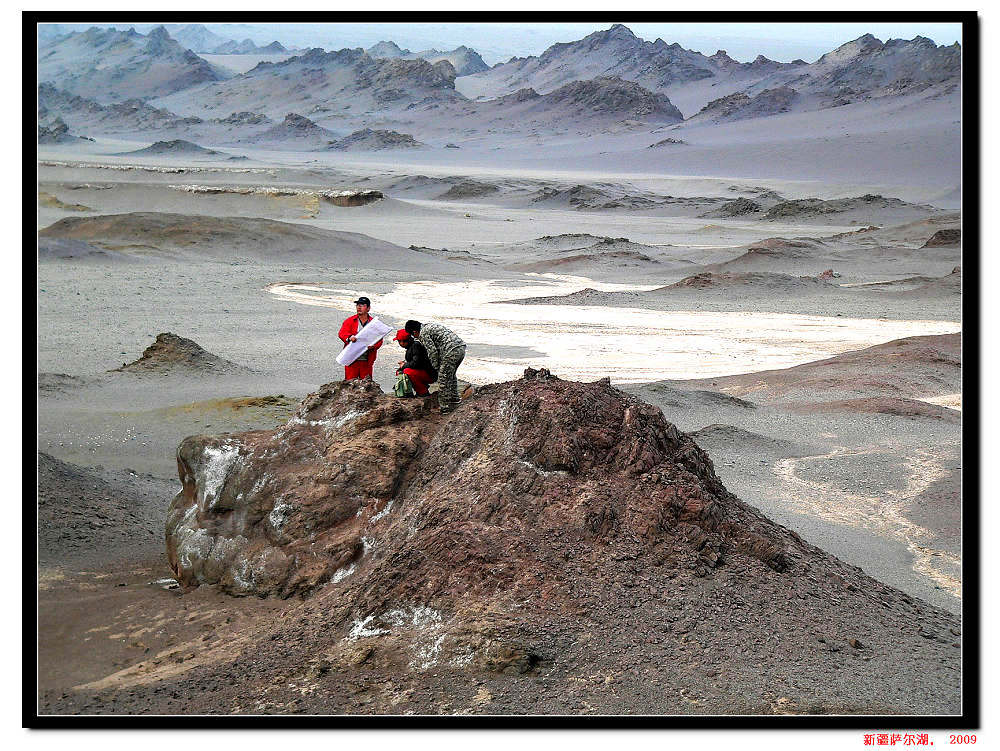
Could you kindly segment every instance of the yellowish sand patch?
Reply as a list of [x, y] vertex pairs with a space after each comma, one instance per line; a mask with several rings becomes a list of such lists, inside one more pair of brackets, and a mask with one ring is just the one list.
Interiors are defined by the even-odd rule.
[[92, 211], [91, 208], [81, 204], [68, 204], [62, 201], [55, 196], [45, 192], [39, 191], [38, 196], [38, 203], [40, 207], [53, 208], [71, 211], [84, 212]]

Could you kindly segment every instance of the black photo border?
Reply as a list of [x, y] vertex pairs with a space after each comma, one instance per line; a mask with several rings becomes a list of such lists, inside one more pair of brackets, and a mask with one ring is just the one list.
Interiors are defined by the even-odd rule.
[[[93, 11], [23, 11], [22, 20], [23, 197], [37, 193], [37, 122], [37, 23], [189, 23], [253, 22], [258, 23], [488, 23], [647, 22], [743, 22], [747, 23], [898, 22], [960, 23], [962, 27], [962, 186], [963, 278], [974, 282], [964, 285], [962, 295], [963, 422], [962, 426], [963, 476], [962, 499], [963, 570], [962, 713], [958, 715], [772, 715], [554, 716], [541, 715], [487, 716], [284, 715], [279, 716], [175, 715], [43, 715], [38, 713], [37, 654], [37, 455], [26, 450], [23, 455], [24, 494], [22, 616], [22, 727], [40, 730], [130, 729], [367, 729], [372, 730], [465, 729], [610, 730], [696, 729], [711, 730], [857, 730], [861, 731], [970, 730], [981, 727], [981, 494], [980, 354], [982, 347], [980, 292], [981, 245], [980, 172], [980, 23], [977, 11], [786, 12], [782, 11], [696, 12], [603, 11], [599, 12], [373, 12]], [[37, 402], [36, 371], [27, 333], [32, 317], [26, 315], [23, 348], [24, 405]], [[36, 208], [32, 200], [23, 201], [23, 257], [37, 259]], [[37, 299], [37, 265], [33, 279], [24, 271], [24, 300]], [[37, 445], [37, 427], [24, 417], [24, 446]]]

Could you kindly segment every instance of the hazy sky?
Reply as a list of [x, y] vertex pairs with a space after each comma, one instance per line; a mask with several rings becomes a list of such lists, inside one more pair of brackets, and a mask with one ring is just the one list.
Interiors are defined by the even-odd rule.
[[[917, 35], [929, 37], [940, 45], [961, 41], [961, 24], [917, 23], [633, 23], [627, 18], [609, 17], [606, 22], [571, 22], [560, 24], [491, 23], [279, 24], [203, 24], [219, 35], [240, 40], [248, 38], [262, 45], [276, 39], [286, 45], [339, 49], [345, 47], [369, 47], [380, 40], [390, 40], [412, 51], [434, 48], [448, 50], [463, 44], [475, 48], [489, 65], [515, 56], [538, 55], [553, 43], [573, 41], [616, 23], [624, 23], [638, 36], [649, 41], [659, 38], [709, 55], [722, 48], [738, 61], [750, 61], [759, 54], [785, 63], [799, 57], [811, 63], [824, 53], [868, 32], [884, 41], [890, 38], [910, 39]], [[139, 32], [147, 32], [153, 24], [133, 24]], [[124, 27], [132, 24], [113, 24]]]

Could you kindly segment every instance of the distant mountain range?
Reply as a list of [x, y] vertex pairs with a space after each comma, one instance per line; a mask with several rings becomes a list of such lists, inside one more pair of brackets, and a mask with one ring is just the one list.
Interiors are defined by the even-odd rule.
[[752, 78], [780, 70], [796, 69], [807, 64], [799, 59], [791, 63], [777, 63], [761, 56], [751, 63], [738, 63], [721, 50], [709, 57], [697, 52], [683, 49], [679, 44], [668, 44], [661, 39], [651, 42], [643, 41], [620, 23], [606, 30], [595, 32], [578, 41], [554, 44], [539, 56], [515, 58], [476, 75], [465, 86], [495, 97], [528, 86], [544, 94], [574, 80], [586, 80], [601, 76], [614, 76], [633, 81], [652, 91], [664, 91], [670, 86], [719, 76]]
[[[866, 100], [913, 95], [942, 96], [957, 90], [961, 83], [961, 46], [938, 46], [926, 38], [881, 41], [867, 34], [826, 54], [811, 64], [798, 60], [783, 64], [760, 56], [748, 63], [737, 62], [721, 50], [709, 56], [662, 41], [646, 42], [619, 24], [572, 42], [555, 44], [538, 56], [515, 58], [489, 69], [475, 51], [463, 46], [446, 53], [434, 49], [413, 53], [385, 40], [369, 48], [331, 51], [315, 48], [276, 62], [262, 62], [239, 76], [210, 64], [185, 46], [213, 50], [212, 54], [289, 54], [277, 41], [265, 47], [224, 39], [198, 23], [177, 28], [175, 40], [163, 26], [143, 35], [136, 32], [96, 29], [52, 36], [39, 42], [38, 55], [39, 103], [73, 127], [96, 127], [95, 133], [106, 132], [121, 117], [120, 133], [127, 127], [180, 128], [186, 124], [219, 123], [255, 139], [288, 132], [297, 141], [303, 122], [285, 120], [290, 113], [326, 131], [308, 136], [317, 146], [365, 129], [411, 133], [429, 143], [427, 132], [453, 128], [474, 132], [531, 132], [536, 126], [605, 129], [617, 123], [650, 124], [730, 122], [796, 112], [833, 108]], [[262, 134], [261, 127], [269, 118], [278, 121], [273, 134]]]
[[214, 54], [286, 54], [289, 50], [276, 40], [265, 46], [259, 46], [250, 39], [245, 39], [239, 42], [216, 34], [201, 24], [190, 24], [175, 30], [168, 28], [179, 44], [197, 53]]

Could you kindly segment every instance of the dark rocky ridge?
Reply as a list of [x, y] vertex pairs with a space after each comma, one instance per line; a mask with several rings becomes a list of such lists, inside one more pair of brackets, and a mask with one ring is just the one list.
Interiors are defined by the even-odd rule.
[[745, 397], [762, 404], [837, 398], [867, 398], [884, 397], [913, 399], [960, 392], [962, 387], [962, 333], [908, 337], [784, 369], [761, 371], [749, 374], [685, 381], [685, 385], [711, 387], [735, 396]]
[[674, 290], [693, 290], [710, 288], [736, 290], [743, 294], [757, 293], [768, 294], [778, 291], [793, 291], [800, 294], [812, 291], [824, 291], [837, 287], [824, 279], [813, 276], [794, 276], [786, 274], [761, 272], [702, 272], [685, 278], [673, 284], [649, 291], [653, 293]]
[[833, 107], [876, 98], [918, 93], [927, 90], [943, 94], [960, 86], [961, 45], [937, 46], [930, 40], [919, 36], [911, 40], [891, 39], [883, 43], [869, 34], [845, 44], [810, 64], [798, 59], [786, 64], [759, 56], [750, 63], [739, 63], [720, 50], [709, 56], [662, 41], [648, 42], [636, 37], [628, 28], [619, 24], [573, 42], [554, 44], [538, 57], [514, 58], [474, 77], [477, 90], [497, 97], [528, 87], [544, 94], [572, 81], [582, 81], [598, 76], [615, 76], [632, 81], [653, 92], [670, 93], [683, 84], [708, 79], [736, 91], [702, 106], [691, 119], [724, 121], [772, 115], [792, 109], [812, 110]]
[[281, 54], [287, 52], [287, 49], [276, 40], [265, 46], [259, 46], [250, 39], [245, 39], [240, 42], [230, 40], [221, 44], [213, 50], [214, 54], [236, 54], [240, 55], [257, 54]]

